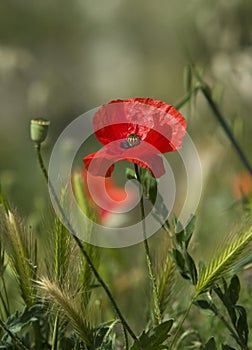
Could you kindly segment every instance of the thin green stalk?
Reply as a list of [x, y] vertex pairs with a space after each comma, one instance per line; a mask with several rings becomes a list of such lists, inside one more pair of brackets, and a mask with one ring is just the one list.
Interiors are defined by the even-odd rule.
[[20, 338], [15, 334], [8, 329], [8, 328], [0, 318], [0, 326], [9, 336], [13, 341], [13, 342], [17, 347], [18, 349], [25, 350], [31, 350], [25, 346]]
[[[148, 270], [152, 286], [152, 290], [154, 306], [154, 314], [157, 324], [160, 324], [162, 321], [162, 319], [160, 307], [158, 294], [158, 290], [152, 262], [146, 233], [145, 214], [143, 195], [142, 194], [140, 201], [140, 205], [142, 224], [143, 229], [144, 245]], [[134, 164], [135, 171], [137, 180], [141, 185], [141, 180], [138, 168], [138, 165]]]
[[194, 87], [191, 91], [190, 91], [175, 104], [174, 107], [179, 110], [181, 108], [190, 100], [192, 96], [196, 94], [200, 89], [201, 91], [201, 87], [199, 86]]
[[57, 350], [58, 339], [59, 327], [59, 315], [57, 311], [54, 323], [53, 333], [52, 340], [52, 345], [51, 350]]
[[201, 91], [206, 99], [215, 116], [223, 129], [231, 142], [241, 160], [251, 175], [252, 175], [252, 167], [240, 146], [236, 140], [232, 131], [226, 122], [219, 109], [215, 102], [214, 102], [212, 98], [210, 89], [206, 85], [201, 88]]
[[177, 338], [185, 321], [188, 316], [194, 301], [194, 297], [190, 302], [190, 303], [187, 308], [185, 313], [180, 323], [179, 324], [175, 334], [170, 344], [169, 349], [170, 350], [172, 350], [173, 345], [174, 345]]
[[239, 157], [251, 175], [252, 175], [252, 167], [244, 153], [242, 149], [236, 140], [232, 131], [226, 122], [216, 103], [214, 101], [211, 94], [211, 90], [210, 89], [202, 79], [196, 74], [196, 76], [199, 81], [200, 85], [195, 87], [183, 97], [180, 101], [175, 104], [175, 108], [178, 109], [182, 108], [191, 98], [194, 95], [200, 90], [207, 101], [214, 115], [220, 124], [237, 153]]
[[89, 255], [86, 250], [81, 241], [77, 236], [77, 234], [71, 224], [64, 211], [62, 207], [52, 184], [48, 176], [47, 170], [46, 170], [41, 153], [41, 144], [35, 144], [36, 152], [38, 161], [43, 174], [46, 180], [57, 205], [61, 215], [65, 223], [65, 224], [79, 248], [86, 260], [95, 277], [102, 287], [107, 295], [115, 311], [123, 326], [124, 331], [126, 339], [126, 350], [128, 349], [127, 331], [139, 346], [141, 347], [140, 343], [137, 337], [131, 328], [122, 314], [110, 290], [94, 265]]

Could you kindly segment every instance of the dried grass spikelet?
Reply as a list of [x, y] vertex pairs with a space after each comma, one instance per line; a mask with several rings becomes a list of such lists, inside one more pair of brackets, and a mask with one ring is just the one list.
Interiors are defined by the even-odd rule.
[[202, 293], [213, 287], [221, 278], [227, 277], [250, 262], [252, 258], [251, 250], [252, 236], [252, 227], [250, 223], [250, 227], [242, 233], [233, 235], [227, 244], [215, 254], [213, 258], [209, 261], [207, 265], [200, 268], [198, 280], [196, 287], [195, 297], [197, 297]]
[[48, 300], [52, 305], [60, 309], [63, 315], [69, 320], [78, 336], [88, 345], [92, 345], [94, 340], [94, 334], [91, 319], [90, 311], [87, 310], [82, 303], [79, 302], [78, 297], [58, 286], [57, 283], [50, 281], [48, 278], [44, 277], [36, 282], [39, 288], [44, 291]]
[[11, 266], [20, 288], [22, 297], [25, 303], [29, 307], [34, 303], [35, 293], [35, 289], [32, 281], [33, 281], [36, 275], [36, 262], [34, 265], [32, 262], [32, 257], [31, 255], [33, 250], [36, 251], [35, 244], [31, 238], [31, 233], [26, 229], [21, 220], [14, 212], [9, 209], [6, 211], [1, 213], [3, 226], [1, 232], [3, 243], [7, 254], [11, 262]]

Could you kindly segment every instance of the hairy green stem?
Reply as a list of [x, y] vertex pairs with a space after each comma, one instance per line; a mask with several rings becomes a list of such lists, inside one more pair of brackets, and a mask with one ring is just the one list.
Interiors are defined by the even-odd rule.
[[[149, 246], [147, 237], [146, 232], [145, 216], [144, 201], [143, 196], [142, 194], [140, 201], [140, 206], [142, 223], [143, 231], [144, 243], [146, 258], [147, 265], [150, 279], [152, 286], [152, 291], [154, 307], [154, 314], [156, 323], [159, 324], [162, 322], [161, 310], [160, 309], [158, 290], [155, 275], [151, 258]], [[139, 183], [141, 184], [141, 180], [139, 172], [138, 165], [134, 164], [135, 171], [136, 177]]]
[[169, 350], [172, 350], [172, 348], [175, 343], [175, 341], [176, 341], [179, 334], [184, 323], [189, 314], [194, 301], [194, 297], [190, 302], [187, 308], [183, 317], [178, 326], [174, 336], [169, 346]]
[[53, 196], [57, 205], [63, 220], [67, 228], [72, 235], [72, 236], [86, 260], [88, 265], [92, 271], [97, 280], [100, 284], [104, 290], [108, 297], [115, 311], [123, 326], [124, 331], [126, 339], [126, 349], [128, 349], [127, 331], [139, 346], [140, 343], [137, 337], [131, 328], [122, 314], [110, 290], [105, 282], [100, 275], [98, 271], [94, 265], [89, 255], [86, 250], [81, 241], [77, 236], [77, 234], [72, 226], [63, 209], [52, 184], [48, 176], [47, 170], [46, 170], [41, 153], [41, 148], [39, 143], [35, 145], [37, 157], [41, 169], [47, 182]]

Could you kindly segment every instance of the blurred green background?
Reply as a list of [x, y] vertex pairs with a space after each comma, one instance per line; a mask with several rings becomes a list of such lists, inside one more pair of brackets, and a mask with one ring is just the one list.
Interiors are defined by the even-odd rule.
[[[0, 99], [1, 113], [0, 136], [0, 176], [2, 187], [21, 213], [29, 217], [35, 211], [44, 216], [49, 202], [44, 200], [46, 194], [44, 181], [38, 169], [32, 144], [29, 138], [29, 120], [35, 117], [44, 117], [51, 121], [49, 137], [44, 147], [45, 154], [48, 160], [54, 143], [64, 127], [81, 114], [112, 99], [135, 97], [150, 97], [163, 100], [173, 104], [184, 95], [183, 74], [185, 65], [192, 62], [203, 70], [205, 79], [213, 88], [221, 109], [251, 163], [252, 59], [252, 0], [210, 0], [130, 1], [116, 0], [96, 1], [86, 0], [62, 1], [2, 0], [0, 4]], [[212, 114], [203, 98], [199, 94], [195, 106], [182, 108], [182, 112], [188, 120], [188, 130], [200, 154], [203, 173], [203, 191], [198, 211], [200, 236], [209, 241], [224, 228], [232, 226], [240, 216], [237, 206], [233, 206], [236, 199], [232, 189], [235, 178], [244, 170], [231, 145]], [[175, 155], [168, 155], [172, 162]]]

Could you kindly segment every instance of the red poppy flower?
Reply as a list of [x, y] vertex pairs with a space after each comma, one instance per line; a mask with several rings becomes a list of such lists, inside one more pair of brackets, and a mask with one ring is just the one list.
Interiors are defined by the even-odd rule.
[[98, 139], [105, 147], [98, 151], [85, 157], [83, 160], [86, 167], [93, 175], [106, 177], [110, 176], [114, 168], [114, 163], [124, 160], [132, 162], [151, 171], [152, 175], [157, 178], [163, 175], [165, 171], [162, 159], [159, 154], [180, 149], [182, 145], [182, 140], [186, 130], [186, 122], [184, 118], [173, 106], [161, 101], [148, 98], [134, 98], [126, 100], [114, 100], [103, 106], [96, 112], [93, 118], [93, 122], [95, 134]]

